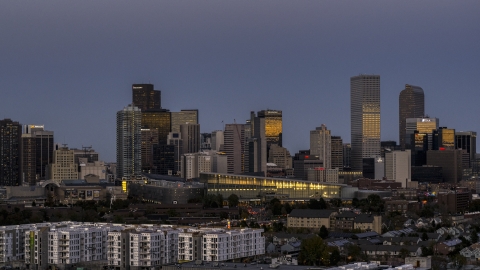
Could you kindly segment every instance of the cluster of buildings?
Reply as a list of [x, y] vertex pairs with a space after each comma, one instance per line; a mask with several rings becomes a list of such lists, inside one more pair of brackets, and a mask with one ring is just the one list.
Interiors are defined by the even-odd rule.
[[96, 224], [68, 222], [46, 223], [0, 227], [0, 238], [2, 242], [0, 246], [0, 264], [22, 263], [30, 269], [64, 269], [69, 266], [84, 264], [98, 269], [104, 266], [108, 266], [112, 269], [140, 269], [195, 260], [218, 262], [253, 257], [264, 254], [265, 250], [265, 241], [263, 235], [263, 229], [242, 229], [236, 230], [188, 228], [180, 228], [169, 226], [141, 225], [137, 226], [105, 223]]
[[[42, 189], [51, 184], [58, 187], [76, 184], [89, 184], [121, 183], [123, 193], [132, 190], [144, 190], [145, 196], [153, 198], [161, 188], [188, 187], [180, 192], [199, 193], [196, 189], [204, 184], [205, 194], [221, 194], [226, 197], [235, 192], [243, 201], [275, 198], [291, 200], [305, 200], [309, 198], [350, 198], [362, 196], [362, 187], [347, 187], [352, 181], [363, 178], [384, 181], [393, 181], [397, 189], [416, 188], [423, 183], [452, 185], [443, 189], [448, 194], [448, 189], [455, 188], [463, 181], [476, 181], [480, 171], [480, 160], [476, 153], [476, 131], [462, 131], [440, 126], [439, 119], [426, 116], [423, 88], [407, 84], [399, 95], [399, 141], [380, 141], [380, 75], [358, 75], [350, 78], [351, 108], [351, 143], [344, 143], [340, 136], [336, 136], [323, 124], [310, 131], [310, 148], [291, 155], [283, 145], [282, 135], [283, 129], [282, 111], [269, 109], [250, 113], [250, 117], [243, 123], [224, 124], [224, 129], [206, 133], [200, 131], [199, 112], [196, 108], [173, 112], [161, 106], [161, 92], [151, 84], [132, 84], [132, 103], [116, 113], [116, 145], [117, 159], [116, 163], [107, 164], [99, 160], [97, 153], [88, 146], [81, 149], [70, 149], [65, 145], [54, 144], [53, 131], [46, 131], [42, 125], [22, 125], [9, 119], [0, 120], [0, 186], [35, 186]], [[82, 192], [74, 188], [69, 191], [62, 192], [61, 200], [81, 198], [101, 193], [101, 189]], [[147, 174], [149, 179], [158, 179], [158, 176], [173, 177], [179, 179], [165, 182], [143, 181]], [[185, 185], [180, 182], [200, 182], [199, 185]], [[155, 187], [155, 192], [142, 186]], [[83, 180], [74, 183], [67, 180]], [[169, 201], [179, 201], [173, 198]]]

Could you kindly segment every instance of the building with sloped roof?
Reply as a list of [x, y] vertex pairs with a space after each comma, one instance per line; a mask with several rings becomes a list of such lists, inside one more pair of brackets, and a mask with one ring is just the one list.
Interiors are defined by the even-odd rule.
[[381, 233], [382, 217], [383, 216], [368, 214], [360, 214], [355, 217], [354, 222], [354, 229], [359, 229], [362, 231], [371, 231], [375, 232], [379, 234]]

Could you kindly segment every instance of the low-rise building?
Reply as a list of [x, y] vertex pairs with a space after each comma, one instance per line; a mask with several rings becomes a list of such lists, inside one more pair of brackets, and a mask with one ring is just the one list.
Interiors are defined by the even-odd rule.
[[323, 225], [328, 229], [332, 227], [332, 219], [337, 213], [333, 210], [327, 210], [305, 209], [293, 209], [291, 213], [287, 216], [287, 227], [292, 228], [311, 228], [320, 229]]

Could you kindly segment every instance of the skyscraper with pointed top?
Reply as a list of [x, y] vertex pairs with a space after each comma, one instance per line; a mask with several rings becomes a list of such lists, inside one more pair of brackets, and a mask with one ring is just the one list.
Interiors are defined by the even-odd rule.
[[405, 84], [405, 89], [400, 92], [399, 99], [399, 144], [402, 150], [405, 149], [407, 142], [410, 138], [407, 138], [406, 129], [406, 118], [421, 118], [425, 116], [424, 93], [423, 89], [421, 87]]

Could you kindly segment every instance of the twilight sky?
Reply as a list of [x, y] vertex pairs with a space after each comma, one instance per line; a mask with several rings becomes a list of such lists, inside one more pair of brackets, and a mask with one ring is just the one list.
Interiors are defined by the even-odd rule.
[[73, 147], [92, 145], [104, 161], [115, 161], [115, 113], [131, 102], [131, 83], [152, 83], [162, 91], [162, 107], [172, 110], [199, 108], [201, 132], [223, 129], [223, 123], [244, 123], [252, 110], [275, 109], [283, 111], [284, 146], [293, 154], [299, 149], [309, 149], [309, 131], [323, 123], [346, 142], [350, 142], [349, 77], [360, 74], [379, 74], [381, 78], [381, 110], [382, 140], [398, 140], [398, 96], [406, 83], [420, 86], [425, 90], [426, 113], [440, 119], [440, 126], [480, 132], [480, 1], [248, 1], [70, 1], [10, 1], [0, 2], [0, 119], [10, 118], [23, 124], [44, 124], [47, 130], [55, 131], [55, 141]]

